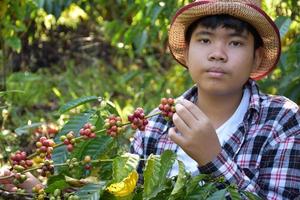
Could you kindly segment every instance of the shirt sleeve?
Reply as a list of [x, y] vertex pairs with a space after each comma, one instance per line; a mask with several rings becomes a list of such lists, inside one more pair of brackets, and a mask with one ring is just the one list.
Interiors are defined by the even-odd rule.
[[242, 170], [237, 163], [229, 157], [225, 150], [222, 150], [220, 154], [212, 161], [203, 166], [199, 166], [200, 173], [211, 174], [215, 177], [219, 177], [222, 176], [230, 183], [236, 184], [239, 189], [255, 193], [264, 198], [273, 200], [278, 199], [294, 199], [300, 196], [300, 125], [299, 114], [291, 118], [282, 126], [280, 126], [280, 130], [273, 135], [263, 151], [262, 150], [261, 160], [256, 173], [254, 177], [249, 178], [243, 168]]

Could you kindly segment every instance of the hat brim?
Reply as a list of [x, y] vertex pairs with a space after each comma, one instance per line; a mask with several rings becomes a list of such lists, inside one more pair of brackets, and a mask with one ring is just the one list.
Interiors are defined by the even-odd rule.
[[237, 2], [216, 2], [202, 1], [200, 2], [195, 2], [187, 5], [178, 10], [172, 21], [169, 32], [169, 46], [171, 53], [178, 62], [184, 66], [187, 67], [185, 59], [185, 53], [187, 46], [185, 40], [185, 34], [188, 27], [192, 22], [202, 17], [211, 15], [226, 14], [230, 15], [247, 22], [255, 28], [261, 37], [263, 44], [263, 58], [260, 66], [251, 73], [250, 78], [257, 80], [262, 78], [268, 74], [276, 67], [280, 56], [281, 50], [280, 37], [279, 32], [275, 24], [267, 14], [257, 6], [245, 3]]

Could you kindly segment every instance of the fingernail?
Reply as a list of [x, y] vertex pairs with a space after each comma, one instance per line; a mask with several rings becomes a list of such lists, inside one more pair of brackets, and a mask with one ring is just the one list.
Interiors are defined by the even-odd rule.
[[175, 100], [175, 104], [181, 103], [182, 99], [183, 98], [179, 98]]

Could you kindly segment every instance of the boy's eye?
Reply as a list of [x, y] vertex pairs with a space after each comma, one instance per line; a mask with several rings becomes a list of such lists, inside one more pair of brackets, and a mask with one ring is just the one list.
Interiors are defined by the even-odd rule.
[[238, 41], [232, 41], [231, 43], [230, 41], [230, 45], [235, 46], [242, 46], [242, 43]]
[[211, 41], [208, 39], [198, 39], [199, 42], [205, 44], [209, 43]]

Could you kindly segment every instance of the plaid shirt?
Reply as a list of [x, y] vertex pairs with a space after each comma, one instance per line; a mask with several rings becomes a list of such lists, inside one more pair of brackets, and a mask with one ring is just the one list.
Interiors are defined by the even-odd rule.
[[[298, 106], [287, 98], [281, 96], [265, 95], [259, 91], [255, 81], [250, 80], [244, 85], [250, 89], [251, 96], [249, 106], [242, 123], [239, 126], [230, 139], [222, 146], [222, 150], [216, 158], [204, 166], [199, 166], [200, 173], [211, 174], [216, 177], [223, 176], [230, 183], [234, 183], [242, 190], [253, 192], [266, 199], [294, 199], [300, 196], [300, 111]], [[171, 122], [166, 121], [160, 114], [151, 118], [144, 132], [137, 131], [131, 146], [131, 152], [140, 155], [141, 158], [146, 158], [151, 154], [160, 154], [166, 149], [177, 151], [178, 145], [171, 141], [167, 135], [169, 127], [174, 126]], [[197, 87], [194, 86], [183, 94], [182, 97], [195, 103], [197, 96]], [[141, 162], [138, 170], [141, 174], [144, 163]], [[153, 112], [157, 112], [156, 108]]]

